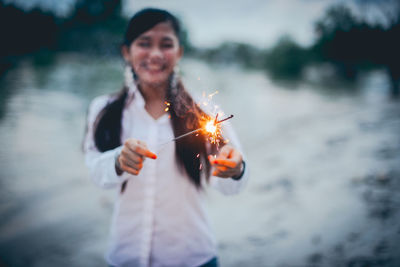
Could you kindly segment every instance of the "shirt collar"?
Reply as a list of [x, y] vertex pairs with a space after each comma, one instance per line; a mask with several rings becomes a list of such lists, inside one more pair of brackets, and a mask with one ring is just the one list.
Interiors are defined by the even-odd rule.
[[138, 89], [136, 84], [133, 84], [129, 87], [128, 91], [128, 95], [129, 103], [133, 102], [132, 104], [138, 108], [144, 111], [149, 118], [158, 123], [165, 123], [169, 121], [169, 116], [166, 114], [165, 114], [156, 120], [155, 120], [149, 115], [145, 109], [145, 101], [142, 94], [139, 89]]

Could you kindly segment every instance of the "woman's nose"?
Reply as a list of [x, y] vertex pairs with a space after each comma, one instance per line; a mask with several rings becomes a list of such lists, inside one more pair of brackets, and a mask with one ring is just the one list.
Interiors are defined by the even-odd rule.
[[150, 52], [150, 57], [153, 58], [162, 58], [163, 56], [163, 55], [161, 51], [158, 47], [153, 47]]

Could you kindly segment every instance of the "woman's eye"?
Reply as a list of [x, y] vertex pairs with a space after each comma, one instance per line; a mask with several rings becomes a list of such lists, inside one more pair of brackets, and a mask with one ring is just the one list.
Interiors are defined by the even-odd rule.
[[173, 46], [173, 44], [171, 43], [163, 43], [162, 46], [164, 48], [172, 48]]
[[139, 42], [138, 45], [140, 47], [150, 47], [150, 43], [146, 42]]

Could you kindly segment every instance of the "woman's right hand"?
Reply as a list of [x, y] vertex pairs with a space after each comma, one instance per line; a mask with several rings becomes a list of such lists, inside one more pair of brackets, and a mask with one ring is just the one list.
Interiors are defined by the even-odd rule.
[[[131, 139], [126, 140], [120, 153], [117, 159], [118, 164], [116, 164], [117, 173], [121, 173], [124, 171], [129, 173], [133, 175], [138, 175], [143, 166], [144, 159], [147, 157], [152, 159], [156, 159], [158, 157], [154, 153], [148, 150], [145, 142], [133, 138], [129, 138]], [[119, 168], [120, 172], [117, 172]]]

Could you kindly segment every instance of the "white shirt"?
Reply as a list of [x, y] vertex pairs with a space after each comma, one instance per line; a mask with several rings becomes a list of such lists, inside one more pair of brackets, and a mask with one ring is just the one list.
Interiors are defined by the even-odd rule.
[[[111, 98], [110, 96], [101, 96], [94, 99], [89, 107], [88, 120], [88, 129], [84, 144], [86, 165], [89, 169], [91, 177], [95, 183], [104, 188], [117, 188], [119, 192], [122, 183], [127, 180], [127, 184], [124, 192], [118, 194], [115, 203], [111, 228], [110, 244], [106, 259], [109, 264], [115, 266], [186, 266], [190, 267], [202, 265], [217, 255], [216, 242], [205, 209], [205, 197], [204, 192], [198, 190], [178, 166], [175, 155], [175, 142], [159, 146], [174, 137], [173, 130], [167, 113], [156, 120], [148, 114], [144, 107], [145, 102], [140, 92], [134, 88], [129, 91], [128, 100], [122, 115], [122, 143], [129, 138], [134, 138], [146, 142], [149, 149], [157, 155], [157, 160], [146, 159], [139, 175], [135, 176], [125, 172], [120, 176], [116, 174], [114, 157], [121, 147], [103, 153], [98, 151], [93, 140], [93, 124], [98, 114]], [[210, 176], [210, 184], [224, 194], [237, 194], [246, 182], [247, 178], [246, 174], [239, 181]], [[237, 138], [228, 123], [223, 124], [223, 134], [236, 148], [240, 148]]]

